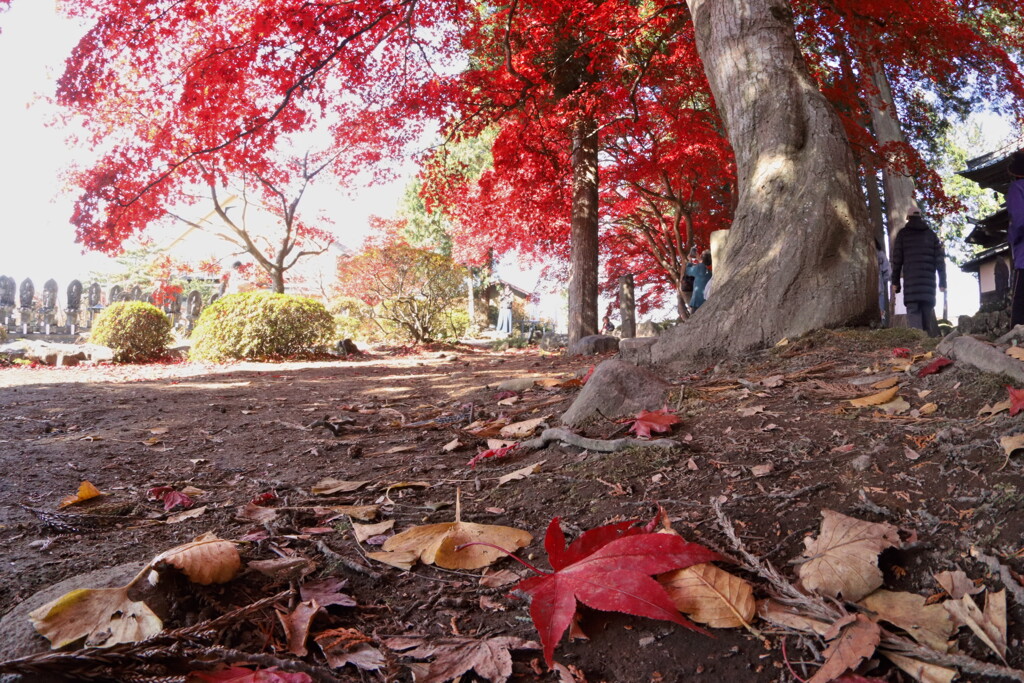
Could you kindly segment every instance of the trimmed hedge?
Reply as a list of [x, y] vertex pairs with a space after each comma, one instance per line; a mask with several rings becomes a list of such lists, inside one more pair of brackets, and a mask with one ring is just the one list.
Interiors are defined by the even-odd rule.
[[204, 309], [191, 336], [190, 360], [200, 360], [217, 362], [231, 359], [257, 360], [292, 356], [327, 346], [334, 338], [334, 320], [323, 304], [310, 298], [264, 291], [226, 295]]
[[90, 342], [109, 347], [114, 351], [114, 361], [130, 363], [150, 361], [159, 359], [165, 355], [167, 347], [173, 340], [171, 321], [165, 313], [151, 304], [137, 301], [114, 302], [108, 306], [97, 316], [90, 334]]

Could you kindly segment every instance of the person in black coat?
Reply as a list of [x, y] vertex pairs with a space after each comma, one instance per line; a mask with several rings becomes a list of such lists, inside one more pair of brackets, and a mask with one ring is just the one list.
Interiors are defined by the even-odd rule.
[[893, 286], [896, 293], [901, 292], [901, 275], [903, 283], [904, 302], [906, 306], [908, 326], [926, 331], [932, 337], [938, 336], [939, 332], [934, 310], [936, 299], [935, 287], [937, 272], [940, 291], [945, 292], [947, 283], [944, 250], [939, 238], [922, 218], [919, 208], [915, 205], [909, 212], [907, 223], [897, 235], [894, 241], [891, 261]]

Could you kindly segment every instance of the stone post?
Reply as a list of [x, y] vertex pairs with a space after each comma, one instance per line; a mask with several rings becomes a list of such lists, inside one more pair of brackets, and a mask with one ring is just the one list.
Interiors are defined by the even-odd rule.
[[635, 299], [634, 282], [632, 274], [619, 277], [619, 306], [621, 321], [621, 338], [634, 338], [636, 334]]

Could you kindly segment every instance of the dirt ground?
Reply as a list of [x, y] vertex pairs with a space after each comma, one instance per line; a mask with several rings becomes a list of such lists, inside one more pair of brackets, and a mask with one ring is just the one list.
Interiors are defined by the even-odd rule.
[[[356, 542], [351, 520], [330, 506], [379, 505], [375, 521], [395, 519], [394, 530], [454, 520], [457, 490], [463, 520], [525, 528], [535, 539], [518, 554], [547, 570], [542, 537], [551, 519], [559, 516], [569, 538], [600, 524], [630, 519], [649, 520], [662, 505], [676, 530], [688, 539], [735, 556], [712, 507], [718, 504], [748, 551], [792, 580], [805, 537], [817, 535], [823, 509], [899, 527], [904, 544], [880, 555], [886, 587], [932, 596], [941, 592], [932, 574], [958, 568], [991, 589], [1004, 583], [972, 554], [972, 548], [998, 559], [1015, 581], [1024, 569], [1021, 510], [1024, 499], [1021, 458], [1007, 456], [998, 439], [1021, 430], [1022, 416], [978, 414], [983, 407], [1007, 399], [1006, 379], [955, 364], [925, 377], [916, 375], [928, 358], [893, 372], [895, 346], [924, 355], [935, 343], [903, 330], [820, 332], [744, 359], [673, 375], [672, 406], [683, 419], [671, 435], [679, 449], [636, 448], [604, 455], [561, 444], [466, 465], [486, 441], [462, 430], [471, 419], [559, 417], [580, 389], [537, 386], [512, 394], [495, 389], [504, 380], [529, 377], [570, 379], [602, 359], [553, 356], [534, 350], [495, 352], [460, 346], [399, 353], [381, 350], [350, 360], [209, 366], [189, 364], [0, 369], [0, 615], [46, 586], [93, 570], [147, 559], [209, 531], [241, 543], [243, 562], [298, 556], [307, 558], [302, 583], [335, 576], [356, 605], [332, 605], [313, 619], [312, 633], [338, 628], [358, 629], [387, 659], [380, 670], [330, 669], [315, 645], [303, 657], [290, 654], [273, 607], [254, 610], [213, 636], [220, 657], [233, 651], [236, 664], [290, 662], [318, 680], [410, 681], [412, 658], [380, 645], [393, 636], [510, 636], [537, 640], [526, 602], [501, 587], [481, 587], [481, 571], [456, 571], [420, 564], [406, 572], [367, 558], [382, 538]], [[792, 681], [809, 678], [819, 666], [822, 643], [758, 622], [759, 636], [742, 629], [716, 630], [711, 638], [671, 624], [581, 608], [580, 626], [588, 638], [563, 639], [554, 655], [578, 681]], [[269, 576], [249, 568], [229, 583], [205, 587], [170, 580], [163, 618], [169, 630], [213, 618], [301, 583], [293, 574]], [[84, 660], [76, 667], [63, 662], [25, 680], [143, 680], [142, 668], [120, 664], [111, 669]], [[896, 376], [909, 407], [898, 415], [849, 405], [851, 389]], [[147, 500], [147, 491], [158, 486], [191, 487], [199, 516], [168, 524], [162, 502]], [[1024, 606], [1009, 598], [1008, 666], [1023, 669]], [[539, 650], [514, 650], [513, 680], [561, 680], [545, 669]], [[886, 681], [912, 680], [878, 656], [863, 663], [858, 673]], [[958, 648], [981, 662], [1001, 664], [965, 627], [959, 632]], [[355, 491], [323, 495], [310, 490], [324, 478], [370, 482]], [[105, 494], [92, 502], [57, 508], [86, 479]], [[162, 674], [180, 675], [200, 666], [167, 650]], [[585, 430], [592, 437], [624, 436], [624, 425], [602, 420]], [[254, 499], [278, 512], [273, 520], [240, 511]], [[499, 477], [543, 460], [536, 474], [500, 484]], [[760, 577], [740, 568], [760, 599], [771, 591]], [[504, 558], [491, 568], [529, 575], [523, 566]], [[972, 672], [959, 680], [999, 680]], [[338, 432], [309, 424], [325, 418]]]

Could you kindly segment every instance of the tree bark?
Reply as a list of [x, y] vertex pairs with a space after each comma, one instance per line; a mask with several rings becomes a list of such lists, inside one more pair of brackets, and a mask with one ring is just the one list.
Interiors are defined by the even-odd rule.
[[[895, 103], [883, 65], [872, 57], [869, 62], [871, 80], [877, 89], [877, 93], [869, 98], [869, 108], [876, 139], [880, 145], [892, 143], [906, 143], [901, 124], [896, 115]], [[914, 179], [895, 170], [887, 164], [882, 168], [885, 193], [885, 202], [890, 244], [900, 229], [905, 225], [909, 211], [913, 204], [916, 189]]]
[[693, 362], [768, 346], [817, 328], [864, 322], [876, 305], [875, 289], [867, 286], [876, 267], [867, 211], [858, 191], [856, 165], [839, 119], [812, 79], [797, 45], [789, 0], [688, 0], [696, 31], [698, 49], [737, 161], [738, 203], [731, 231], [715, 270], [713, 295], [690, 319], [659, 338], [650, 349], [650, 361], [657, 365], [686, 366]]
[[583, 117], [574, 124], [572, 155], [573, 192], [570, 245], [571, 251], [571, 268], [568, 296], [568, 343], [570, 347], [581, 338], [598, 333], [598, 141], [596, 125], [592, 119]]

